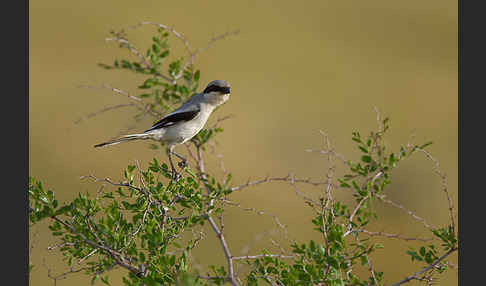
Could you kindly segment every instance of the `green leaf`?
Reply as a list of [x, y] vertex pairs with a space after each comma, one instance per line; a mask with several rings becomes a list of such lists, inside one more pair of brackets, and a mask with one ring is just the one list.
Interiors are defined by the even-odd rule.
[[106, 277], [102, 277], [100, 278], [103, 283], [107, 285], [111, 285], [108, 280], [108, 276], [104, 276]]
[[39, 198], [43, 203], [48, 204], [49, 202], [48, 198], [44, 196], [40, 195]]
[[200, 77], [200, 70], [197, 70], [194, 74], [194, 81], [197, 81], [195, 82], [199, 81]]
[[365, 148], [361, 146], [358, 146], [358, 147], [362, 152], [367, 153], [368, 153], [368, 150]]
[[155, 42], [152, 46], [152, 49], [155, 53], [159, 53], [160, 51], [160, 49], [159, 44], [158, 46]]
[[371, 156], [367, 155], [363, 155], [361, 158], [362, 161], [366, 163], [370, 163], [372, 161]]
[[389, 157], [389, 165], [393, 167], [396, 160], [395, 156], [392, 152]]
[[412, 260], [423, 261], [422, 257], [418, 255], [415, 251], [409, 251], [411, 250], [405, 252], [410, 255]]
[[421, 256], [425, 256], [426, 250], [425, 251], [425, 247], [422, 246], [420, 249], [420, 254]]

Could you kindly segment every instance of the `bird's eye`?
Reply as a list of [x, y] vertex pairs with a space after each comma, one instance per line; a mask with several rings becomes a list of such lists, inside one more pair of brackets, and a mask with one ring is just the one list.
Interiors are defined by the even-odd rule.
[[230, 93], [230, 89], [231, 88], [227, 87], [213, 85], [212, 86], [208, 86], [203, 92], [204, 93], [217, 92], [223, 94], [224, 94]]
[[217, 91], [218, 87], [214, 85], [213, 85], [206, 87], [206, 89], [202, 92], [206, 93], [209, 93], [215, 91]]

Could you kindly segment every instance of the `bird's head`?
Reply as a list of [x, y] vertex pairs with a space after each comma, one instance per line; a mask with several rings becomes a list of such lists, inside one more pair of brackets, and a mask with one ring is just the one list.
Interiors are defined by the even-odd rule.
[[219, 106], [225, 102], [229, 99], [230, 91], [230, 84], [223, 80], [215, 80], [210, 82], [204, 90], [203, 93], [205, 98], [208, 103], [215, 106]]

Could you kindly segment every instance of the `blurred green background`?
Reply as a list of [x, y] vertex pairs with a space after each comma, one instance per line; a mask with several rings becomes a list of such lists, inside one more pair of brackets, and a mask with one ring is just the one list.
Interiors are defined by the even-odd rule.
[[[364, 134], [376, 128], [374, 105], [391, 118], [391, 131], [387, 141], [394, 151], [406, 143], [414, 129], [417, 143], [433, 141], [430, 151], [440, 160], [441, 168], [448, 176], [448, 186], [457, 204], [458, 139], [457, 110], [457, 1], [443, 0], [417, 1], [356, 0], [322, 1], [74, 1], [47, 0], [30, 2], [29, 43], [29, 141], [29, 174], [45, 182], [62, 202], [71, 199], [78, 192], [95, 192], [100, 185], [78, 179], [82, 175], [92, 174], [119, 180], [125, 167], [138, 159], [143, 167], [155, 156], [165, 161], [165, 154], [159, 150], [149, 150], [147, 142], [128, 143], [98, 150], [93, 145], [115, 136], [126, 129], [145, 130], [153, 121], [149, 118], [134, 122], [135, 110], [127, 108], [105, 113], [90, 119], [85, 116], [106, 106], [127, 102], [125, 98], [103, 90], [82, 89], [77, 86], [107, 84], [135, 93], [141, 78], [125, 71], [105, 71], [95, 64], [128, 57], [127, 52], [104, 40], [111, 29], [118, 30], [145, 20], [171, 25], [186, 37], [194, 47], [204, 47], [212, 35], [240, 29], [240, 34], [216, 43], [196, 60], [196, 66], [202, 70], [201, 86], [215, 79], [226, 79], [232, 86], [232, 99], [212, 116], [210, 123], [218, 117], [234, 114], [234, 118], [223, 123], [225, 132], [218, 136], [217, 153], [222, 155], [226, 169], [232, 172], [235, 185], [268, 175], [284, 176], [291, 172], [300, 177], [326, 178], [327, 158], [304, 150], [324, 146], [319, 130], [327, 131], [335, 148], [348, 159], [356, 159], [359, 153], [350, 139], [352, 131], [357, 130]], [[442, 226], [448, 222], [447, 201], [441, 190], [440, 180], [433, 174], [432, 164], [418, 154], [414, 159], [405, 161], [394, 174], [388, 196], [406, 206], [433, 225]], [[318, 235], [310, 230], [311, 211], [287, 184], [270, 183], [232, 196], [246, 207], [252, 207], [277, 216], [288, 228], [290, 238], [300, 240], [317, 239]], [[228, 210], [225, 229], [233, 255], [256, 253], [262, 247], [273, 249], [268, 238], [281, 239], [270, 216], [261, 216], [233, 208]], [[67, 270], [59, 255], [45, 248], [56, 241], [51, 237], [44, 223], [32, 229], [30, 237], [35, 243], [31, 256], [32, 263], [36, 265], [31, 275], [31, 285], [52, 285], [43, 261], [53, 270], [53, 275]], [[423, 265], [411, 262], [406, 252], [408, 243], [385, 239], [385, 247], [372, 257], [375, 269], [384, 272], [387, 285], [417, 270]], [[428, 237], [428, 233], [421, 225], [399, 210], [377, 204], [382, 222], [369, 227], [373, 230]], [[196, 264], [223, 263], [223, 255], [213, 234], [207, 231], [208, 236], [195, 253]], [[128, 38], [143, 51], [156, 29], [148, 26], [128, 31]], [[90, 279], [81, 274], [74, 274], [56, 285], [86, 285]], [[457, 285], [457, 274], [452, 269], [438, 281], [438, 285]], [[172, 51], [182, 55], [183, 49], [178, 40], [171, 36]], [[209, 170], [220, 174], [217, 159], [208, 159]], [[120, 272], [115, 272], [111, 282], [118, 285]], [[301, 191], [316, 195], [316, 191], [301, 186]], [[338, 198], [349, 198], [348, 194], [337, 194]]]

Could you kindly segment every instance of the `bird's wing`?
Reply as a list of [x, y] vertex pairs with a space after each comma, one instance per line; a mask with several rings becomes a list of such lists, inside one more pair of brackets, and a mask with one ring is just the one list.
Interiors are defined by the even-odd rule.
[[175, 124], [179, 122], [183, 122], [191, 120], [197, 116], [200, 112], [200, 108], [194, 108], [194, 109], [182, 111], [177, 111], [177, 110], [171, 113], [156, 123], [149, 129], [144, 132], [146, 132], [170, 126]]

